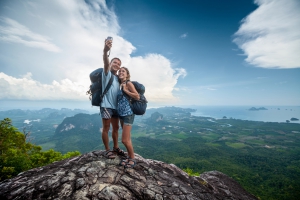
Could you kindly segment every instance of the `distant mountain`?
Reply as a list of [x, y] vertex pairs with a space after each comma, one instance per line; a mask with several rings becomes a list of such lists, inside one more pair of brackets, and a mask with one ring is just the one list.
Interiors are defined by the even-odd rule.
[[148, 121], [157, 122], [161, 120], [163, 120], [163, 115], [158, 112], [154, 112], [148, 120]]
[[171, 106], [169, 107], [165, 107], [155, 108], [147, 109], [146, 114], [150, 117], [153, 113], [158, 112], [164, 116], [191, 116], [191, 112], [195, 112], [197, 110], [195, 109], [187, 108], [183, 108]]
[[44, 108], [40, 110], [25, 110], [17, 109], [4, 111], [0, 111], [0, 119], [9, 118], [12, 120], [13, 125], [21, 131], [29, 133], [27, 139], [33, 143], [38, 145], [42, 145], [44, 150], [47, 150], [51, 148], [55, 148], [55, 143], [49, 139], [53, 134], [54, 136], [55, 129], [66, 117], [70, 117], [75, 115], [79, 113], [88, 113], [88, 111], [79, 109], [73, 109], [75, 110], [64, 108], [60, 109]]
[[77, 114], [74, 116], [65, 118], [61, 124], [59, 124], [55, 131], [55, 134], [63, 134], [69, 132], [72, 128], [73, 130], [71, 131], [79, 131], [83, 130], [90, 131], [96, 130], [95, 131], [99, 132], [102, 125], [101, 116], [100, 118], [99, 114], [94, 114], [92, 115], [80, 113], [81, 114]]
[[[59, 115], [68, 116], [72, 116], [79, 113], [88, 113], [88, 111], [79, 109], [74, 109], [74, 110], [66, 108], [63, 108], [59, 110], [57, 109], [48, 108], [44, 108], [40, 110], [28, 110], [16, 109], [4, 111], [0, 111], [0, 117], [7, 117], [12, 118], [16, 116], [20, 117], [21, 116], [27, 117], [31, 117], [31, 116], [43, 118], [51, 116], [56, 117]], [[53, 113], [56, 113], [54, 116]]]
[[299, 121], [299, 119], [298, 118], [294, 118], [294, 117], [289, 120], [294, 121]]
[[55, 148], [62, 152], [68, 152], [72, 149], [75, 149], [81, 152], [87, 152], [91, 150], [94, 150], [102, 148], [101, 131], [102, 125], [101, 116], [98, 114], [94, 114], [90, 115], [81, 113], [71, 117], [67, 117], [56, 127], [55, 134], [51, 137], [51, 141], [55, 144]]
[[[101, 137], [102, 127], [102, 123], [101, 116], [98, 114], [88, 115], [90, 114], [78, 114], [73, 116], [65, 118], [56, 128], [55, 133], [51, 139], [52, 143], [55, 143], [55, 148], [57, 151], [64, 152], [72, 151], [75, 149], [83, 153], [99, 149], [104, 149]], [[174, 107], [163, 107], [159, 108], [147, 109], [146, 114], [142, 116], [136, 116], [134, 123], [132, 127], [132, 134], [144, 132], [148, 133], [154, 131], [152, 128], [157, 126], [157, 124], [162, 125], [167, 123], [172, 118], [182, 118], [191, 116], [190, 112], [195, 111], [194, 109]], [[121, 127], [118, 133], [121, 134]], [[111, 139], [111, 133], [109, 133], [110, 137]], [[121, 138], [121, 135], [118, 137]]]
[[247, 110], [252, 111], [256, 111], [265, 110], [269, 110], [264, 107], [257, 108], [253, 107], [251, 107], [251, 108]]

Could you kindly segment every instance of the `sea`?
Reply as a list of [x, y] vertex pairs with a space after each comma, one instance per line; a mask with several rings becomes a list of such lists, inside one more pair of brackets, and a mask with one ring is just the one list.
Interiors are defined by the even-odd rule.
[[[256, 121], [271, 122], [283, 122], [285, 123], [287, 119], [292, 123], [300, 123], [300, 111], [300, 106], [202, 106], [194, 105], [186, 106], [188, 105], [176, 106], [177, 107], [192, 108], [197, 110], [191, 113], [192, 115], [197, 116], [211, 117], [216, 119], [220, 119], [224, 117], [236, 119]], [[91, 106], [89, 101], [81, 102], [82, 101], [77, 102], [57, 101], [58, 102], [48, 101], [26, 101], [0, 100], [0, 111], [8, 110], [13, 109], [34, 110], [38, 110], [44, 108], [54, 108], [58, 109], [65, 108], [74, 109], [76, 108], [85, 110], [92, 114], [99, 113], [99, 107]], [[253, 107], [258, 108], [264, 107], [267, 110], [250, 111], [249, 109]], [[299, 119], [299, 121], [291, 121], [291, 118], [295, 118]], [[148, 108], [151, 108], [150, 104]]]
[[[259, 110], [255, 111], [249, 110], [253, 106], [189, 106], [197, 111], [190, 113], [194, 116], [198, 116], [211, 117], [216, 119], [220, 119], [224, 117], [229, 118], [237, 119], [254, 121], [273, 122], [285, 122], [288, 120], [292, 123], [300, 123], [300, 111], [300, 106], [258, 106], [254, 108], [258, 108], [256, 109], [263, 107], [267, 110]], [[295, 118], [299, 119], [298, 121], [291, 121], [291, 118]]]

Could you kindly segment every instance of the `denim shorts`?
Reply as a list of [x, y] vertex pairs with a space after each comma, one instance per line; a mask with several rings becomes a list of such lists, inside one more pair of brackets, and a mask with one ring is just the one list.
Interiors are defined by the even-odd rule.
[[105, 108], [101, 107], [100, 109], [101, 117], [105, 119], [111, 119], [112, 117], [117, 118], [118, 116], [117, 110], [110, 108]]
[[128, 125], [131, 126], [133, 124], [134, 120], [135, 114], [131, 114], [133, 115], [121, 116], [119, 116], [120, 121], [124, 123], [124, 125]]

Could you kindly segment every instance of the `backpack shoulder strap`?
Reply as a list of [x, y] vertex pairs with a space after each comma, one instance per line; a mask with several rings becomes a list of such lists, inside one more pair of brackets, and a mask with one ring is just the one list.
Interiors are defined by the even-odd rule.
[[115, 75], [112, 74], [110, 79], [108, 83], [105, 88], [105, 89], [101, 95], [101, 97], [100, 95], [101, 102], [104, 96], [107, 92], [111, 86]]

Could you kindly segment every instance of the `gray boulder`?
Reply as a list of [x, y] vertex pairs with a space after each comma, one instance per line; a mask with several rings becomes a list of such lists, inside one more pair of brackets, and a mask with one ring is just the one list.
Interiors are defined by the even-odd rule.
[[185, 200], [200, 199], [215, 200], [226, 199], [256, 200], [257, 198], [246, 191], [235, 181], [221, 172], [215, 171], [207, 172], [200, 175], [200, 177], [193, 177], [189, 176], [183, 171], [174, 165], [154, 160], [146, 159], [136, 154], [137, 164], [134, 169], [124, 169], [124, 167], [118, 165], [121, 159], [120, 157], [111, 160], [107, 159], [103, 156], [104, 151], [94, 151], [80, 156], [53, 163], [49, 165], [24, 172], [13, 178], [4, 181], [0, 183], [0, 199], [31, 199], [51, 199], [90, 200], [105, 199], [109, 200], [126, 199], [164, 199]]

